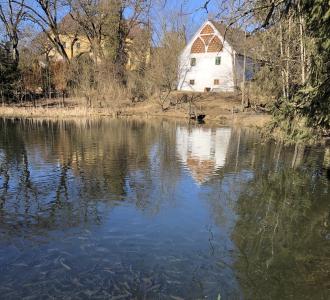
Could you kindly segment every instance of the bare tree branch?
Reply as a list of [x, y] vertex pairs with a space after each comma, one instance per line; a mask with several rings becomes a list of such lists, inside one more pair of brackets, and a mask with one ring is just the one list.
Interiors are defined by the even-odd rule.
[[9, 40], [10, 44], [12, 48], [13, 58], [17, 65], [19, 61], [19, 51], [18, 47], [19, 41], [20, 26], [22, 22], [26, 16], [26, 12], [24, 9], [24, 0], [12, 1], [14, 0], [7, 0], [3, 2], [5, 3], [0, 3], [0, 20], [3, 24], [5, 28], [6, 34]]
[[[38, 25], [58, 52], [67, 63], [69, 63], [69, 59], [65, 49], [64, 44], [61, 40], [58, 19], [58, 9], [66, 3], [60, 3], [56, 0], [36, 0], [31, 4], [23, 3], [22, 5], [26, 12], [26, 16], [33, 22]], [[20, 3], [20, 0], [12, 0], [13, 3]]]

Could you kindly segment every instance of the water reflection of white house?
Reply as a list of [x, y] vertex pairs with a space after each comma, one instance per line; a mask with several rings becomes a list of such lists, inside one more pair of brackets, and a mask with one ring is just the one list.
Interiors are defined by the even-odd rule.
[[214, 129], [199, 127], [194, 128], [178, 127], [176, 134], [176, 148], [178, 156], [184, 165], [190, 172], [192, 176], [198, 184], [200, 184], [207, 181], [214, 172], [216, 170], [224, 166], [231, 135], [231, 128], [222, 128]]

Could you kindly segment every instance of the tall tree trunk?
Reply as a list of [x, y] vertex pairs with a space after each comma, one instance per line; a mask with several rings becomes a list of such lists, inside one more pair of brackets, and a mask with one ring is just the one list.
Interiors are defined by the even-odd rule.
[[301, 80], [303, 85], [305, 84], [306, 80], [306, 75], [305, 58], [305, 54], [304, 35], [304, 19], [301, 13], [301, 9], [300, 2], [298, 2], [299, 23], [300, 39], [300, 51], [301, 69]]
[[126, 33], [125, 22], [123, 14], [123, 7], [119, 7], [118, 15], [119, 19], [117, 31], [117, 38], [118, 46], [116, 50], [115, 59], [116, 76], [119, 83], [124, 84], [126, 83], [125, 75], [126, 61], [127, 60], [126, 53]]
[[281, 67], [282, 85], [283, 97], [286, 98], [287, 98], [286, 84], [285, 69], [284, 64], [283, 66], [284, 59], [283, 61], [284, 55], [284, 44], [283, 33], [283, 29], [282, 22], [280, 22], [280, 49]]
[[13, 60], [16, 66], [20, 65], [19, 64], [19, 56], [20, 58], [18, 47], [18, 40], [14, 39], [12, 42], [12, 50]]
[[242, 98], [241, 102], [242, 110], [244, 110], [245, 102], [245, 90], [246, 72], [246, 42], [247, 38], [246, 29], [245, 30], [245, 37], [244, 46], [243, 69], [242, 87]]
[[286, 83], [287, 97], [290, 98], [290, 94], [291, 78], [291, 72], [290, 68], [291, 54], [290, 48], [291, 36], [291, 28], [292, 18], [290, 15], [288, 22], [288, 35], [286, 47]]

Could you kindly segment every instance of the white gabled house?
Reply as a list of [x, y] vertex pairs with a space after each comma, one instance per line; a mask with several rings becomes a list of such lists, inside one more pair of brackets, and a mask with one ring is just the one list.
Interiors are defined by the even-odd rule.
[[230, 29], [226, 30], [225, 24], [208, 20], [203, 24], [184, 49], [181, 54], [179, 60], [178, 90], [183, 91], [192, 91], [199, 92], [210, 91], [219, 92], [221, 91], [232, 92], [240, 87], [243, 79], [244, 61], [244, 52], [246, 57], [245, 64], [245, 80], [251, 80], [254, 74], [255, 66], [254, 61], [251, 57], [253, 52], [253, 48], [247, 46], [245, 34], [242, 30], [236, 29]]

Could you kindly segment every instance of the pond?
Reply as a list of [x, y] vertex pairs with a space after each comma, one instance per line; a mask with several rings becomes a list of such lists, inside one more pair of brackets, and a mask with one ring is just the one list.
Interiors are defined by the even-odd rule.
[[0, 299], [262, 299], [330, 299], [330, 210], [329, 183], [330, 149], [325, 146], [309, 147], [303, 145], [287, 146], [272, 142], [264, 143], [255, 130], [248, 129], [189, 124], [177, 121], [159, 120], [140, 121], [136, 120], [60, 121], [1, 119], [0, 127]]

